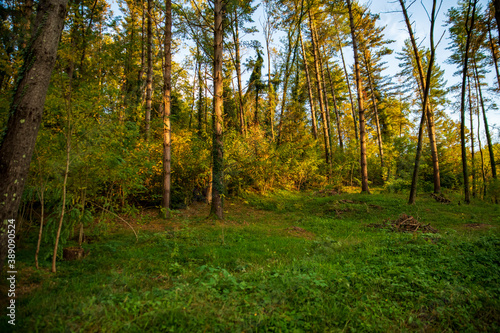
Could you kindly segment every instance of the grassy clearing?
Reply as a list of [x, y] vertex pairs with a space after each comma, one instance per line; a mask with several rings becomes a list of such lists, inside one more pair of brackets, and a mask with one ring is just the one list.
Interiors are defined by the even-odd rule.
[[[500, 210], [499, 206], [476, 202], [471, 205], [444, 205], [424, 196], [415, 206], [407, 206], [404, 196], [381, 194], [363, 195], [357, 194], [325, 195], [317, 192], [303, 193], [279, 192], [268, 196], [249, 195], [226, 203], [227, 219], [223, 223], [207, 220], [208, 208], [201, 204], [176, 213], [172, 221], [165, 223], [153, 216], [141, 217], [134, 226], [141, 229], [137, 244], [131, 231], [123, 228], [95, 239], [83, 247], [91, 253], [82, 261], [59, 263], [57, 275], [48, 274], [49, 262], [39, 271], [33, 268], [34, 239], [28, 240], [18, 252], [19, 288], [24, 288], [18, 301], [17, 328], [20, 332], [38, 331], [63, 332], [136, 332], [153, 331], [190, 332], [207, 331], [250, 332], [349, 331], [392, 332], [405, 331], [500, 331]], [[411, 215], [439, 230], [438, 234], [404, 234], [370, 228], [365, 225], [395, 219], [402, 213]]]

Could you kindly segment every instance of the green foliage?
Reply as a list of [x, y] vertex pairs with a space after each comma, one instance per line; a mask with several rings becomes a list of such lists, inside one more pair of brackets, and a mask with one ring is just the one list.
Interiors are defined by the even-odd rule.
[[[83, 247], [91, 253], [82, 261], [59, 263], [59, 275], [50, 275], [43, 269], [35, 272], [30, 268], [35, 239], [18, 251], [20, 284], [33, 283], [41, 286], [19, 297], [19, 329], [26, 331], [164, 331], [189, 332], [202, 330], [217, 331], [413, 331], [497, 331], [500, 317], [500, 248], [498, 206], [485, 204], [467, 206], [443, 205], [430, 198], [411, 206], [404, 205], [402, 196], [350, 194], [322, 197], [315, 194], [281, 191], [267, 196], [247, 195], [249, 206], [237, 201], [229, 201], [228, 224], [210, 226], [193, 217], [173, 220], [179, 227], [153, 232], [140, 232], [138, 244], [129, 233], [111, 234]], [[439, 229], [439, 234], [402, 234], [366, 227], [367, 224], [397, 218], [403, 211]], [[465, 224], [475, 220], [486, 221], [492, 226], [484, 229], [466, 229]]]

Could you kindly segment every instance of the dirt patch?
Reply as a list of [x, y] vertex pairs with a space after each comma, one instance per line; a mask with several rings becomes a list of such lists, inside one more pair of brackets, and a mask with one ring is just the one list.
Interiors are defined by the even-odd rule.
[[489, 224], [479, 223], [468, 223], [470, 224], [465, 224], [464, 227], [466, 228], [478, 230], [482, 230], [492, 228], [493, 226]]
[[413, 217], [407, 215], [403, 213], [394, 221], [385, 221], [382, 223], [368, 224], [367, 227], [381, 229], [388, 229], [397, 232], [415, 232], [419, 231], [423, 233], [438, 233], [438, 230], [434, 228], [428, 224], [423, 224]]
[[288, 232], [287, 233], [295, 237], [298, 237], [308, 239], [310, 240], [315, 238], [315, 235], [312, 233], [302, 228], [296, 226], [293, 226], [283, 229]]

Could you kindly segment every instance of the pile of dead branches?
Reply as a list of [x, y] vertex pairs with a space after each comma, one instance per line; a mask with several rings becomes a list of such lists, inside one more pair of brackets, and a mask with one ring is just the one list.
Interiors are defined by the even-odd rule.
[[420, 231], [424, 233], [437, 233], [438, 231], [434, 228], [429, 225], [431, 224], [423, 224], [413, 217], [407, 215], [403, 213], [398, 218], [398, 219], [390, 224], [393, 230], [399, 232], [415, 232]]
[[451, 203], [451, 200], [448, 199], [442, 195], [437, 195], [433, 193], [431, 193], [431, 197], [432, 197], [438, 202], [440, 202], [444, 204], [448, 204]]
[[384, 229], [388, 229], [392, 231], [399, 232], [415, 232], [419, 231], [423, 233], [437, 233], [439, 231], [429, 225], [431, 224], [423, 224], [413, 217], [407, 215], [403, 213], [394, 221], [385, 221], [381, 223], [370, 224], [366, 226], [372, 228]]

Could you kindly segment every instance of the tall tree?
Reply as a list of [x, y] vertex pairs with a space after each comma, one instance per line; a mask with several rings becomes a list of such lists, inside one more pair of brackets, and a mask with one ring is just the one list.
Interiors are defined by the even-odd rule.
[[460, 108], [461, 116], [461, 129], [460, 133], [461, 139], [461, 144], [462, 164], [464, 183], [464, 199], [466, 203], [470, 203], [470, 196], [469, 181], [467, 163], [467, 156], [465, 134], [465, 110], [466, 106], [465, 104], [466, 88], [467, 90], [466, 82], [468, 74], [469, 59], [470, 53], [469, 55], [474, 25], [477, 1], [478, 0], [469, 0], [467, 6], [467, 12], [465, 16], [464, 28], [466, 33], [466, 40], [463, 58], [462, 75], [461, 100]]
[[147, 57], [146, 92], [146, 99], [145, 122], [145, 132], [146, 140], [149, 140], [150, 132], [150, 127], [152, 104], [153, 78], [153, 61], [152, 46], [153, 42], [152, 19], [153, 21], [152, 14], [153, 16], [152, 0], [147, 0]]
[[164, 48], [164, 67], [163, 108], [163, 206], [164, 212], [166, 218], [170, 217], [171, 178], [171, 123], [170, 119], [171, 113], [171, 54], [172, 56], [171, 47], [172, 34], [171, 29], [172, 25], [171, 0], [165, 0], [165, 33], [163, 50]]
[[[427, 125], [432, 157], [433, 165], [434, 194], [439, 194], [441, 191], [441, 183], [440, 178], [439, 163], [435, 133], [434, 119], [430, 101], [431, 83], [433, 71], [433, 65], [435, 50], [433, 32], [435, 16], [431, 16], [431, 42], [429, 60], [427, 66], [427, 74], [424, 78], [424, 68], [422, 64], [422, 59], [416, 41], [404, 1], [400, 0], [400, 3], [411, 42], [413, 53], [418, 74], [417, 86], [420, 86], [423, 114], [427, 121]], [[412, 204], [415, 202], [416, 194], [416, 185], [419, 165], [418, 146], [417, 148], [417, 156], [415, 161], [414, 174], [414, 180], [412, 177], [412, 186], [410, 192], [410, 196], [409, 203]], [[433, 0], [433, 10], [435, 11], [436, 4]], [[421, 130], [419, 127], [419, 139], [421, 134]]]
[[363, 92], [360, 71], [358, 51], [356, 31], [351, 0], [347, 0], [349, 15], [351, 32], [352, 42], [355, 64], [355, 74], [358, 97], [359, 132], [360, 138], [360, 155], [361, 177], [362, 192], [370, 193], [368, 185], [368, 176], [366, 146], [366, 135], [364, 111]]
[[315, 29], [313, 17], [312, 12], [311, 14], [312, 9], [309, 9], [308, 12], [310, 33], [311, 35], [311, 43], [313, 56], [314, 66], [316, 78], [316, 85], [320, 109], [322, 120], [323, 135], [324, 139], [325, 151], [325, 155], [326, 161], [331, 169], [331, 150], [328, 120], [326, 107], [325, 103], [323, 82], [321, 74], [322, 74], [320, 62], [320, 56], [318, 47], [314, 33]]
[[312, 133], [314, 138], [317, 139], [317, 128], [316, 109], [315, 100], [313, 96], [313, 92], [311, 80], [308, 63], [305, 49], [301, 32], [299, 30], [299, 36], [303, 61], [304, 62], [305, 74], [307, 81], [309, 100], [310, 108], [311, 112], [312, 126]]
[[4, 179], [0, 183], [0, 191], [3, 196], [0, 205], [0, 272], [7, 255], [7, 227], [9, 219], [16, 219], [36, 140], [42, 117], [45, 99], [50, 80], [51, 74], [56, 58], [57, 50], [66, 14], [67, 0], [39, 0], [36, 17], [22, 68], [19, 75], [18, 83], [10, 109], [10, 115], [7, 125], [7, 131], [2, 133], [0, 148], [0, 173]]
[[215, 215], [219, 219], [224, 219], [223, 208], [224, 182], [223, 171], [224, 167], [223, 146], [223, 91], [223, 78], [222, 73], [223, 63], [223, 0], [213, 0], [214, 18], [214, 71], [213, 78], [214, 92], [213, 94], [214, 98], [213, 107], [214, 113], [213, 120], [213, 143], [212, 152], [213, 160], [212, 183], [212, 193], [211, 214]]

